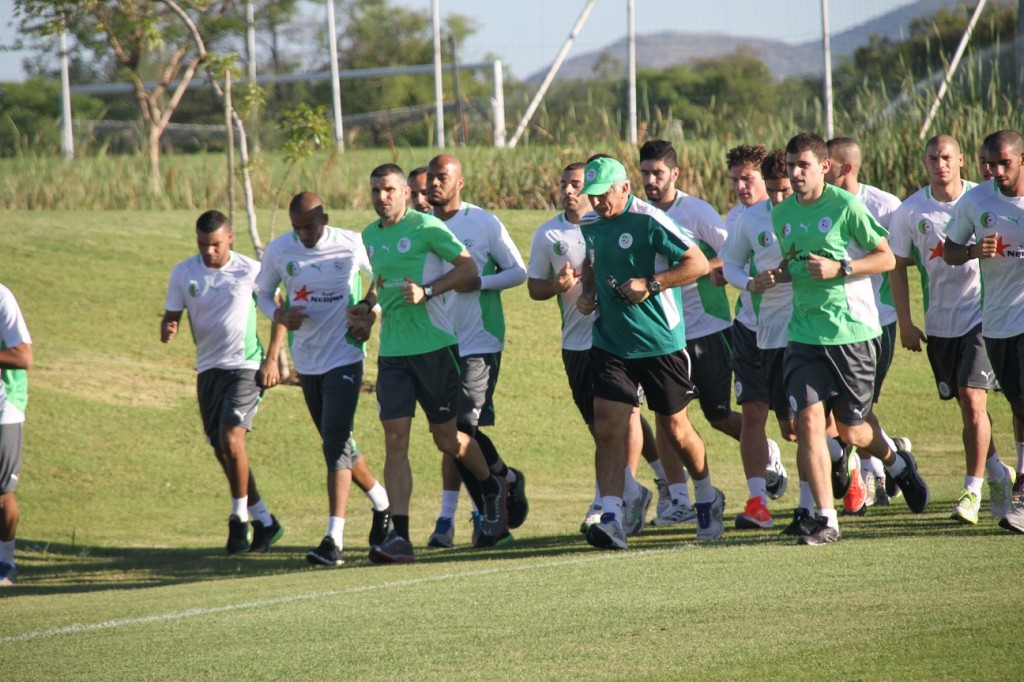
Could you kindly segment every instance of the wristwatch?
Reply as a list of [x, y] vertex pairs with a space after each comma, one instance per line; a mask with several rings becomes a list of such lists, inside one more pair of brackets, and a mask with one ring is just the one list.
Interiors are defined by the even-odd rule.
[[651, 296], [658, 295], [661, 290], [661, 286], [659, 282], [652, 276], [646, 280], [646, 284], [648, 291]]
[[853, 273], [852, 268], [852, 264], [851, 259], [845, 258], [840, 261], [841, 268], [840, 272], [842, 277], [850, 277]]
[[423, 287], [423, 290], [426, 301], [430, 299], [434, 296], [434, 291], [432, 286], [428, 285]]

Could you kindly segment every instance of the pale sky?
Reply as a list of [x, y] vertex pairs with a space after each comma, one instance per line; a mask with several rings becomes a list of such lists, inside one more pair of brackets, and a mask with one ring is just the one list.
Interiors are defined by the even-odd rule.
[[[480, 61], [489, 53], [498, 54], [516, 78], [524, 78], [548, 66], [557, 54], [584, 6], [585, 0], [441, 0], [441, 14], [461, 13], [476, 20], [478, 32], [470, 38], [460, 59], [463, 63]], [[821, 31], [821, 0], [635, 0], [637, 34], [670, 30], [717, 33], [780, 39], [786, 42], [799, 43], [818, 39]], [[568, 57], [601, 48], [626, 36], [626, 0], [598, 0]], [[870, 20], [900, 6], [911, 4], [911, 0], [833, 0], [829, 3], [830, 31], [837, 33]], [[0, 52], [0, 82], [23, 79], [21, 63], [26, 53]], [[0, 0], [0, 43], [8, 44], [16, 34], [10, 24], [13, 13], [13, 0]], [[392, 4], [431, 11], [431, 0], [391, 0]], [[311, 17], [321, 11], [313, 7], [308, 12]]]

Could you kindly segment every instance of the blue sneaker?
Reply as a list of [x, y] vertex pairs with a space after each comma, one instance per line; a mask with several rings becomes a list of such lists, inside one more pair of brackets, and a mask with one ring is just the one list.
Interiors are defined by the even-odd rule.
[[428, 541], [427, 546], [434, 548], [453, 548], [454, 530], [453, 518], [449, 517], [439, 517], [436, 521], [435, 528]]
[[15, 584], [18, 572], [17, 567], [13, 564], [4, 562], [0, 562], [0, 586], [11, 586]]

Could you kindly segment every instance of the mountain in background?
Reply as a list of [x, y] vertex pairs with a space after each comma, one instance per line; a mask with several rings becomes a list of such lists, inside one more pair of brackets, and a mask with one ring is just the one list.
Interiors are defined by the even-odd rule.
[[[793, 76], [820, 76], [823, 72], [823, 54], [820, 40], [794, 45], [777, 40], [673, 31], [636, 36], [636, 54], [638, 69], [661, 69], [680, 64], [688, 64], [700, 59], [730, 54], [742, 47], [758, 55], [777, 80]], [[867, 43], [873, 34], [899, 41], [908, 37], [910, 24], [916, 18], [930, 16], [942, 9], [950, 9], [966, 4], [961, 0], [920, 0], [865, 23], [831, 36], [833, 65], [838, 64], [840, 59], [852, 55], [857, 48]], [[623, 39], [604, 48], [579, 55], [564, 62], [557, 77], [561, 79], [580, 79], [593, 77], [599, 60], [604, 56], [627, 63], [627, 39]], [[542, 80], [547, 69], [529, 76], [531, 82]]]

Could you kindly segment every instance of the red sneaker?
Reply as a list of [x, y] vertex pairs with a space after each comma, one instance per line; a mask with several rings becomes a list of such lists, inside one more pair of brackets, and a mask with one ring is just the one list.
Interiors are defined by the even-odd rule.
[[768, 510], [760, 496], [755, 496], [747, 501], [744, 511], [736, 517], [735, 524], [736, 528], [741, 529], [769, 529], [773, 528], [773, 520]]
[[844, 510], [843, 515], [854, 515], [861, 516], [865, 514], [867, 507], [866, 502], [867, 490], [861, 475], [861, 461], [859, 456], [855, 453], [850, 456], [849, 463], [851, 480], [849, 489], [843, 498]]

